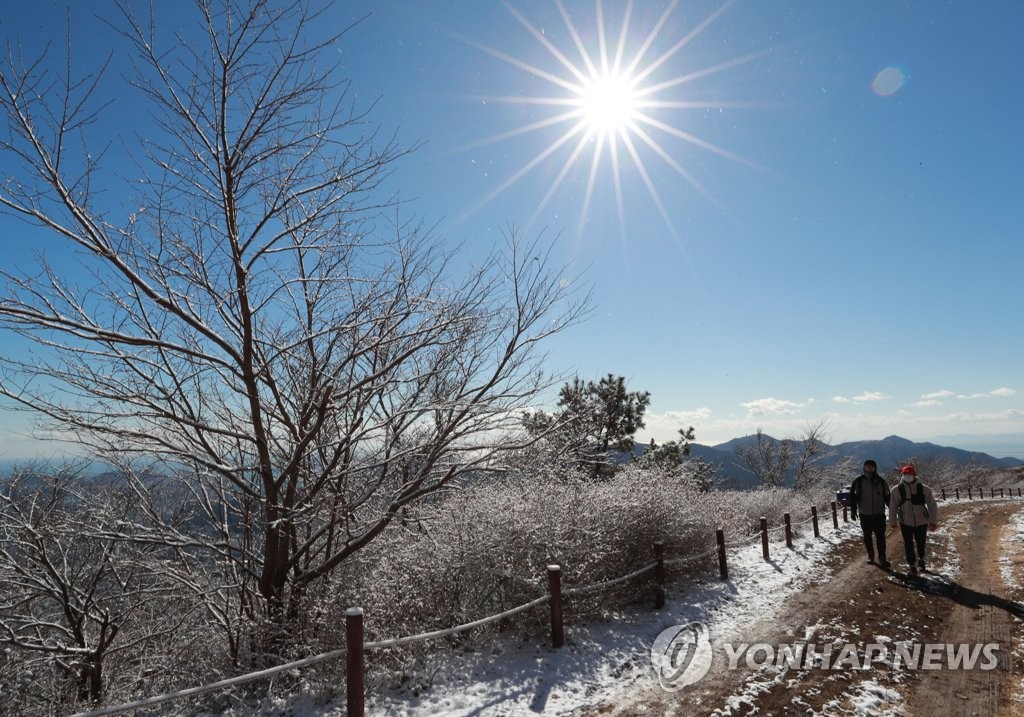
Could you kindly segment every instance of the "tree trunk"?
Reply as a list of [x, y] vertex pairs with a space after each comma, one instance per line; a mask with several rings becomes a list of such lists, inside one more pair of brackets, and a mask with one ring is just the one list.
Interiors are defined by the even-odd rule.
[[289, 622], [290, 615], [286, 605], [288, 578], [287, 562], [290, 549], [289, 533], [287, 527], [282, 525], [279, 519], [279, 511], [272, 506], [268, 506], [266, 537], [264, 547], [264, 562], [259, 586], [260, 594], [265, 603], [266, 613], [266, 625], [262, 648], [264, 656], [261, 662], [279, 663], [285, 658], [293, 626]]
[[91, 704], [99, 704], [102, 700], [103, 691], [102, 672], [102, 656], [97, 650], [88, 653], [81, 667], [77, 677], [77, 697], [80, 702], [87, 702]]

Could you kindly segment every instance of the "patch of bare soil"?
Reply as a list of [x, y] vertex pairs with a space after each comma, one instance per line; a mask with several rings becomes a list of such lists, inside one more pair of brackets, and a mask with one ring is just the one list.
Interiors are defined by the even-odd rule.
[[[1012, 691], [1021, 681], [1021, 665], [1012, 656], [1024, 633], [1024, 606], [1004, 587], [999, 567], [1003, 525], [1022, 503], [1004, 502], [944, 504], [942, 521], [949, 527], [929, 535], [929, 567], [934, 571], [915, 576], [903, 573], [903, 544], [898, 529], [888, 530], [888, 558], [894, 563], [891, 573], [866, 563], [862, 542], [850, 540], [831, 554], [826, 578], [791, 597], [777, 613], [729, 636], [718, 636], [718, 642], [745, 643], [834, 645], [833, 663], [843, 644], [857, 645], [855, 661], [829, 669], [768, 666], [752, 670], [741, 658], [738, 669], [727, 669], [726, 653], [716, 648], [712, 670], [701, 682], [673, 694], [662, 691], [654, 681], [641, 682], [618, 700], [581, 712], [587, 716], [678, 715], [865, 715], [890, 713], [922, 717], [948, 715], [1005, 716], [1024, 714]], [[997, 644], [995, 669], [979, 669], [993, 663], [982, 654], [973, 669], [948, 669], [947, 660], [939, 660], [936, 669], [917, 669], [893, 665], [892, 654], [896, 643], [915, 645], [942, 643], [974, 645]], [[865, 659], [865, 646], [874, 643], [891, 647], [886, 659]]]

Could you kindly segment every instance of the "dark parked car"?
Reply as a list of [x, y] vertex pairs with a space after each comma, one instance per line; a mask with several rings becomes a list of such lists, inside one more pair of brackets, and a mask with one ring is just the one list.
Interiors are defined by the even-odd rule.
[[850, 502], [850, 490], [842, 490], [836, 492], [836, 502], [839, 507], [848, 506]]

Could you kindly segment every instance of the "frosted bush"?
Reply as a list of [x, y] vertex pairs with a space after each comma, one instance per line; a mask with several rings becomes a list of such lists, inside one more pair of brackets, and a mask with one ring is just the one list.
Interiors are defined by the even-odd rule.
[[[715, 530], [722, 527], [731, 543], [755, 534], [763, 515], [774, 528], [782, 525], [784, 513], [791, 512], [794, 524], [809, 517], [811, 504], [818, 506], [822, 521], [828, 520], [825, 508], [834, 495], [826, 491], [796, 493], [789, 489], [742, 491], [703, 491], [681, 470], [668, 473], [626, 468], [608, 481], [595, 482], [576, 476], [560, 478], [544, 474], [482, 479], [424, 507], [378, 539], [341, 570], [317, 599], [315, 639], [306, 647], [312, 652], [334, 649], [344, 643], [344, 610], [356, 604], [365, 610], [366, 640], [405, 636], [455, 626], [518, 606], [546, 593], [546, 565], [561, 565], [563, 590], [619, 577], [653, 562], [653, 543], [663, 541], [667, 560], [705, 555], [669, 572], [669, 579], [696, 574], [716, 575]], [[546, 609], [538, 608], [478, 630], [441, 641], [460, 649], [474, 649], [481, 632], [499, 632], [528, 642], [544, 641], [548, 617]], [[370, 669], [383, 670], [391, 683], [415, 673], [421, 676], [431, 654], [444, 647], [433, 641], [369, 656]], [[565, 600], [569, 619], [580, 612], [610, 611], [633, 599], [650, 600], [653, 592], [643, 577], [621, 589], [605, 591], [585, 600]]]

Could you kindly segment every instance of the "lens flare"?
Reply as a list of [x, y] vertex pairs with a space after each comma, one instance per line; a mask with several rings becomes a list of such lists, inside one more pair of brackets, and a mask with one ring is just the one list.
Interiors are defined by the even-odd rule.
[[901, 89], [907, 78], [907, 73], [903, 68], [894, 65], [885, 68], [877, 73], [872, 83], [872, 89], [878, 96], [885, 97], [893, 95]]

